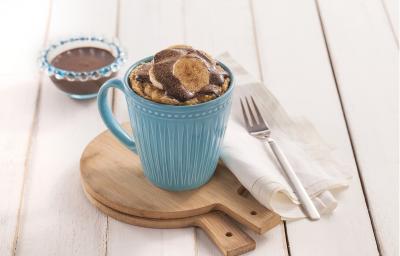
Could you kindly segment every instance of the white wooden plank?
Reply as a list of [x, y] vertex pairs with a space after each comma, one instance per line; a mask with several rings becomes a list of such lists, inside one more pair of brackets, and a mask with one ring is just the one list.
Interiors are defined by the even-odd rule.
[[[252, 20], [249, 1], [233, 0], [226, 0], [216, 1], [209, 0], [205, 1], [185, 1], [184, 15], [186, 43], [190, 44], [197, 48], [207, 51], [214, 55], [227, 51], [243, 65], [256, 77], [260, 79], [253, 29]], [[249, 232], [257, 243], [257, 249], [248, 255], [287, 255], [287, 250], [284, 229], [282, 225], [261, 236]], [[216, 249], [207, 239], [203, 233], [199, 230], [198, 235], [198, 255], [216, 255]]]
[[202, 49], [215, 55], [219, 54], [225, 51], [229, 51], [233, 58], [242, 64], [255, 77], [260, 78], [259, 70], [257, 60], [257, 53], [255, 49], [255, 45], [250, 7], [248, 1], [229, 1], [224, 0], [220, 1], [186, 1], [184, 10], [185, 16], [184, 20], [185, 24], [185, 28], [186, 42], [197, 48]]
[[[281, 255], [288, 255], [288, 251], [286, 251], [287, 246], [285, 236], [284, 226], [283, 224], [274, 228], [263, 235], [256, 234], [251, 230], [244, 228], [246, 227], [241, 226], [241, 228], [253, 238], [256, 242], [256, 250], [252, 251], [245, 254], [246, 256]], [[197, 252], [199, 256], [208, 255], [221, 255], [217, 248], [202, 230], [196, 228], [197, 248]]]
[[183, 255], [183, 256], [190, 255], [194, 255], [195, 240], [193, 228], [179, 229], [155, 229], [138, 227], [119, 222], [110, 218], [109, 219], [109, 230], [107, 255], [113, 256], [114, 255], [118, 256], [127, 255], [141, 255], [145, 256], [156, 255], [174, 256]]
[[383, 6], [385, 10], [385, 12], [387, 12], [388, 19], [392, 28], [394, 35], [395, 39], [397, 42], [398, 45], [399, 31], [399, 21], [398, 17], [399, 13], [399, 1], [397, 0], [382, 0]]
[[[119, 38], [121, 43], [127, 51], [128, 55], [127, 65], [125, 65], [125, 71], [132, 64], [137, 61], [153, 54], [160, 50], [174, 44], [182, 43], [184, 39], [183, 31], [182, 6], [182, 1], [176, 0], [166, 2], [161, 0], [139, 1], [133, 1], [121, 0]], [[126, 121], [129, 119], [125, 101], [121, 93], [117, 92], [115, 99], [115, 112], [117, 117], [122, 121]], [[123, 73], [121, 71], [121, 78]]]
[[[167, 1], [158, 0], [144, 1], [134, 1], [122, 0], [120, 7], [120, 19], [119, 36], [121, 44], [127, 50], [129, 59], [125, 68], [126, 69], [136, 61], [153, 54], [159, 50], [173, 44], [181, 43], [183, 40], [183, 29], [181, 7], [182, 9], [181, 0]], [[126, 225], [110, 218], [109, 223], [108, 248], [108, 256], [116, 255], [120, 256], [127, 255], [182, 255], [186, 256], [195, 255], [195, 240], [193, 228], [166, 230], [144, 228]], [[115, 97], [114, 112], [119, 120], [128, 121], [128, 116], [126, 102], [122, 94], [116, 90]]]
[[[14, 242], [15, 234], [18, 223], [18, 212], [20, 203], [21, 191], [23, 185], [24, 179], [25, 164], [28, 146], [35, 107], [36, 91], [38, 84], [37, 80], [19, 81], [19, 77], [0, 77], [0, 122], [2, 126], [0, 129], [0, 152], [1, 156], [0, 161], [0, 226], [0, 255], [12, 255], [14, 248]], [[15, 111], [10, 111], [10, 109], [15, 109]]]
[[1, 12], [0, 19], [0, 27], [2, 35], [0, 46], [0, 54], [2, 61], [0, 61], [0, 76], [10, 75], [23, 74], [25, 80], [37, 78], [37, 59], [41, 48], [43, 44], [44, 37], [49, 10], [50, 0], [41, 0], [36, 2], [25, 0], [21, 1], [0, 1], [0, 8]]
[[[305, 117], [311, 121], [326, 141], [336, 148], [337, 153], [350, 167], [353, 177], [350, 187], [338, 197], [339, 205], [333, 214], [324, 217], [318, 222], [312, 222], [305, 220], [287, 223], [288, 236], [291, 255], [378, 255], [377, 248], [355, 163], [333, 76], [331, 70], [315, 4], [313, 0], [292, 1], [286, 0], [275, 1], [271, 0], [264, 1], [254, 0], [254, 9], [258, 43], [260, 51], [263, 76], [267, 86], [273, 92], [290, 114]], [[341, 7], [346, 10], [348, 4]]]
[[[27, 173], [18, 244], [16, 253], [20, 255], [105, 255], [107, 219], [87, 201], [82, 191], [79, 179], [79, 163], [80, 155], [85, 145], [98, 133], [104, 128], [97, 111], [95, 101], [78, 102], [68, 98], [61, 92], [57, 90], [46, 76], [43, 81], [39, 106], [38, 123]], [[92, 0], [88, 1], [67, 0], [53, 2], [50, 30], [50, 41], [76, 34], [102, 34], [111, 38], [115, 32], [116, 10], [116, 2]]]
[[[39, 80], [36, 69], [37, 48], [40, 48], [44, 41], [49, 9], [49, 1], [45, 0], [34, 3], [25, 0], [26, 9], [20, 9], [20, 3], [13, 1], [0, 1], [0, 8], [0, 25], [2, 33], [7, 36], [2, 38], [0, 53], [1, 59], [0, 66], [0, 167], [0, 255], [13, 255], [15, 235], [18, 223], [18, 213], [24, 178], [25, 164], [32, 126]], [[34, 32], [25, 26], [26, 21], [36, 27]], [[31, 42], [26, 45], [26, 41]]]
[[375, 225], [376, 234], [383, 255], [399, 255], [398, 238], [398, 174], [399, 170], [398, 159], [399, 154], [398, 145], [398, 83], [398, 49], [394, 41], [383, 10], [379, 8], [381, 3], [377, 0], [331, 1], [320, 0], [319, 4], [322, 18], [328, 41], [334, 68], [355, 151], [362, 176], [371, 214]]

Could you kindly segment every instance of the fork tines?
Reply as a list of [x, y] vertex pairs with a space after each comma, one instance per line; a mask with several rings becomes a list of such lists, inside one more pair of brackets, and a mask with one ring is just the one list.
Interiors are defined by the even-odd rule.
[[[254, 100], [255, 99], [251, 96], [250, 96], [252, 103], [252, 108], [250, 105], [249, 101], [247, 97], [244, 97], [245, 102], [246, 100], [247, 111], [242, 99], [241, 97], [240, 101], [242, 110], [247, 130], [251, 132], [257, 132], [262, 131], [269, 130], [269, 128], [267, 124], [262, 117], [262, 116], [257, 105]], [[255, 115], [257, 116], [257, 120], [256, 121]]]

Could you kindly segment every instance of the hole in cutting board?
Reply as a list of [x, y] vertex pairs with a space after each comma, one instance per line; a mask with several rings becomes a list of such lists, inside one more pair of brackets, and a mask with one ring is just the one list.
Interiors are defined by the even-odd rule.
[[255, 211], [251, 211], [250, 214], [253, 215], [257, 215], [257, 212]]
[[228, 237], [232, 237], [233, 235], [231, 232], [227, 232], [225, 235]]

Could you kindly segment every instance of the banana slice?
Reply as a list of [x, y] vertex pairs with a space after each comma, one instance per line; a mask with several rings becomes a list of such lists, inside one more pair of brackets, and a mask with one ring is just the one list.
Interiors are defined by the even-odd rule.
[[210, 77], [208, 69], [205, 63], [201, 59], [194, 57], [190, 57], [187, 56], [179, 58], [174, 64], [173, 67], [173, 75], [178, 78], [182, 85], [190, 92], [195, 93], [201, 90], [205, 86], [209, 84], [209, 77]]
[[164, 89], [162, 84], [155, 78], [154, 71], [154, 64], [149, 70], [149, 78], [152, 84], [157, 88], [161, 90], [163, 90]]

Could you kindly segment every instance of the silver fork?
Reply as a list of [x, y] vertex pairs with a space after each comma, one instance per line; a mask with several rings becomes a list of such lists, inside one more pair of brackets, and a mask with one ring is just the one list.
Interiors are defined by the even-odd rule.
[[[271, 136], [271, 130], [268, 125], [263, 119], [259, 110], [252, 96], [251, 99], [253, 105], [254, 113], [250, 105], [248, 99], [245, 97], [247, 107], [247, 111], [249, 115], [246, 114], [246, 110], [244, 105], [242, 99], [240, 99], [241, 106], [245, 122], [246, 128], [250, 135], [251, 135], [263, 142], [268, 142], [274, 154], [292, 185], [293, 188], [301, 203], [303, 208], [310, 220], [316, 220], [320, 219], [320, 215], [304, 187], [298, 178], [292, 167], [290, 163], [286, 157], [283, 152]], [[256, 121], [255, 114], [258, 116]], [[249, 119], [252, 119], [250, 124]]]

